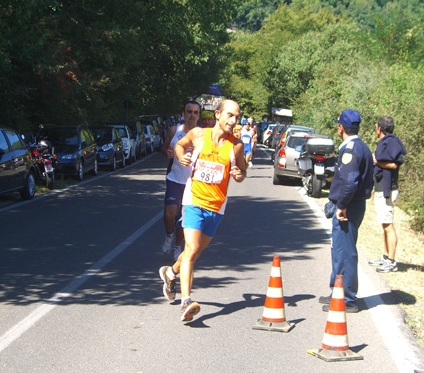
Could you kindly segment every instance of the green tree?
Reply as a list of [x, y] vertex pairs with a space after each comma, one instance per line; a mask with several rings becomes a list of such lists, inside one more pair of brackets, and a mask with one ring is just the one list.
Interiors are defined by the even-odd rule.
[[162, 113], [179, 111], [181, 102], [189, 96], [194, 95], [216, 79], [225, 59], [225, 44], [228, 40], [227, 28], [234, 16], [238, 3], [230, 0], [218, 0], [211, 3], [204, 3], [193, 0], [142, 0], [120, 3], [104, 0], [89, 0], [85, 2], [40, 0], [5, 0], [0, 7], [0, 70], [3, 74], [0, 81], [3, 115], [10, 123], [19, 121], [23, 125], [27, 122], [89, 122], [122, 119], [125, 114], [124, 103], [131, 103], [127, 116], [132, 117], [152, 112]]
[[248, 0], [243, 2], [240, 6], [236, 17], [233, 22], [233, 28], [254, 32], [258, 31], [263, 25], [266, 18], [276, 10], [281, 1], [275, 0]]
[[271, 106], [288, 104], [284, 99], [275, 99], [275, 93], [271, 91], [267, 82], [273, 79], [268, 73], [276, 56], [284, 52], [286, 45], [292, 41], [296, 40], [309, 31], [323, 29], [327, 24], [336, 22], [336, 17], [323, 9], [316, 14], [310, 8], [294, 9], [286, 5], [281, 5], [266, 21], [260, 31], [253, 34], [246, 34], [242, 31], [234, 33], [228, 46], [231, 50], [231, 55], [227, 68], [222, 77], [222, 81], [226, 90], [239, 101], [244, 111], [258, 117], [265, 113], [270, 112]]

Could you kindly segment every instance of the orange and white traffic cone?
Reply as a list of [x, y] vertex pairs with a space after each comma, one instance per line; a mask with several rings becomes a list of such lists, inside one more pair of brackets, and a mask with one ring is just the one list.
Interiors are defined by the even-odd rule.
[[350, 350], [348, 341], [344, 294], [343, 275], [338, 274], [336, 277], [329, 309], [326, 326], [322, 343], [322, 348], [317, 350], [308, 350], [307, 352], [312, 355], [324, 360], [328, 362], [337, 361], [362, 360], [362, 356]]
[[289, 332], [295, 325], [294, 323], [288, 323], [285, 317], [283, 293], [280, 260], [279, 256], [274, 256], [272, 266], [269, 282], [264, 308], [262, 319], [260, 319], [253, 325], [253, 329], [275, 331]]

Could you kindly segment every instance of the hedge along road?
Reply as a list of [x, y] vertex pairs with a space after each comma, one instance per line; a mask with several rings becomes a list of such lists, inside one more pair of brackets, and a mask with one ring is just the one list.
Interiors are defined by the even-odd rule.
[[[328, 363], [307, 354], [307, 350], [320, 348], [328, 314], [321, 311], [318, 296], [327, 294], [330, 265], [328, 232], [322, 225], [320, 205], [302, 195], [298, 185], [272, 186], [272, 167], [263, 149], [259, 149], [248, 177], [242, 184], [231, 183], [227, 212], [215, 238], [197, 263], [192, 297], [201, 304], [202, 310], [193, 322], [184, 324], [179, 319], [179, 302], [170, 303], [164, 299], [158, 269], [172, 260], [160, 252], [164, 232], [162, 216], [166, 159], [158, 152], [126, 168], [26, 203], [18, 203], [0, 212], [2, 237], [0, 269], [0, 298], [0, 366], [2, 372], [32, 371], [37, 372], [189, 372], [193, 371], [216, 372], [246, 371], [257, 372], [309, 371], [318, 372], [370, 372], [381, 369], [387, 372], [409, 372], [423, 367], [418, 359], [421, 352], [402, 323], [399, 307], [394, 304], [387, 289], [361, 266], [360, 279], [361, 313], [346, 315], [349, 347], [365, 359], [358, 361]], [[273, 255], [281, 257], [285, 317], [296, 326], [288, 333], [253, 330], [252, 326], [262, 316]]]

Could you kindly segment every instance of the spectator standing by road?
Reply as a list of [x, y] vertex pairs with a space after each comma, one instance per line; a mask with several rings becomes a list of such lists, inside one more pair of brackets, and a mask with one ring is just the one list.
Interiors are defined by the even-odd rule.
[[[343, 141], [339, 148], [338, 159], [334, 177], [330, 189], [329, 200], [336, 204], [336, 210], [332, 218], [332, 246], [331, 250], [332, 270], [330, 278], [330, 288], [333, 289], [336, 275], [343, 274], [346, 312], [358, 312], [357, 302], [358, 280], [358, 254], [356, 246], [359, 228], [364, 216], [366, 207], [366, 199], [370, 198], [373, 186], [373, 160], [371, 151], [358, 135], [361, 118], [359, 112], [349, 109], [342, 112], [339, 119], [335, 120], [338, 125], [338, 134]], [[331, 295], [319, 297], [319, 302], [324, 303], [323, 311], [328, 311]]]
[[168, 157], [169, 161], [166, 178], [165, 202], [163, 219], [165, 227], [166, 235], [162, 248], [163, 253], [170, 253], [175, 239], [175, 245], [173, 249], [175, 261], [181, 252], [181, 247], [183, 239], [183, 232], [181, 226], [175, 223], [181, 215], [181, 205], [184, 189], [188, 179], [191, 176], [190, 169], [182, 165], [175, 156], [174, 147], [178, 140], [185, 136], [188, 131], [197, 126], [201, 114], [201, 106], [195, 101], [189, 101], [184, 104], [182, 115], [183, 119], [179, 125], [171, 127], [168, 132], [161, 150], [164, 155]]
[[[227, 200], [227, 192], [230, 176], [237, 182], [242, 182], [246, 176], [246, 168], [243, 153], [243, 146], [241, 141], [233, 136], [233, 129], [240, 114], [240, 106], [233, 100], [223, 100], [215, 111], [215, 126], [211, 128], [194, 128], [175, 145], [175, 155], [182, 165], [188, 168], [192, 174], [185, 189], [183, 199], [182, 224], [184, 231], [185, 248], [172, 267], [161, 267], [159, 271], [160, 276], [164, 283], [163, 288], [164, 296], [169, 300], [174, 300], [176, 296], [175, 286], [176, 275], [180, 273], [181, 289], [181, 321], [191, 321], [200, 310], [200, 305], [191, 299], [191, 292], [194, 275], [194, 264], [213, 237], [223, 217]], [[194, 147], [193, 154], [188, 153], [190, 147]]]
[[394, 225], [394, 206], [399, 194], [398, 178], [399, 174], [399, 167], [404, 161], [403, 156], [407, 154], [407, 150], [399, 138], [393, 134], [394, 130], [394, 122], [392, 117], [388, 116], [381, 116], [376, 123], [376, 135], [380, 140], [377, 146], [374, 156], [374, 182], [375, 188], [374, 199], [377, 221], [382, 225], [383, 231], [383, 255], [378, 259], [369, 261], [369, 265], [378, 267], [375, 271], [384, 273], [397, 271], [397, 264], [395, 261], [395, 256], [397, 244], [397, 234]]

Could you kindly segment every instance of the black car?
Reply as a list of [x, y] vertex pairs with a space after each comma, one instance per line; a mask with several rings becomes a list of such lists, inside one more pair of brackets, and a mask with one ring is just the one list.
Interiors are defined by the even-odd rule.
[[119, 165], [124, 168], [126, 163], [122, 137], [120, 137], [117, 129], [113, 127], [105, 125], [106, 126], [99, 126], [90, 128], [97, 144], [98, 166], [104, 166], [108, 167], [111, 171], [115, 171], [117, 168], [117, 164], [121, 164]]
[[281, 137], [285, 132], [287, 130], [288, 126], [287, 124], [276, 124], [276, 125], [273, 130], [273, 131], [270, 136], [268, 142], [269, 142], [269, 146], [271, 149], [275, 149], [277, 146]]
[[0, 194], [19, 191], [23, 199], [32, 199], [36, 193], [35, 178], [35, 163], [32, 159], [30, 150], [26, 145], [21, 136], [15, 131], [9, 128], [0, 128]]
[[89, 171], [96, 176], [98, 172], [97, 145], [93, 135], [87, 125], [46, 125], [40, 131], [40, 135], [50, 141], [52, 148], [52, 152], [58, 156], [57, 174], [75, 176], [79, 181], [83, 180], [83, 174]]

